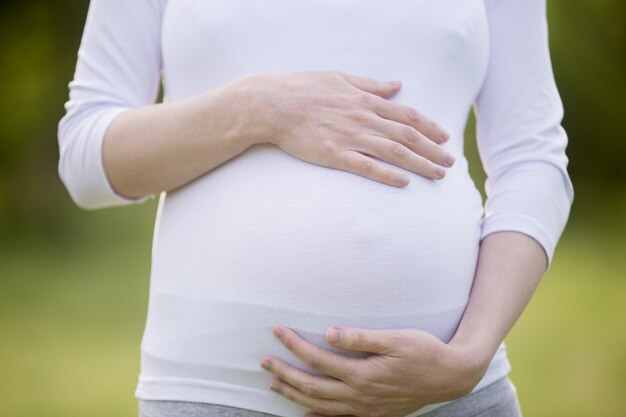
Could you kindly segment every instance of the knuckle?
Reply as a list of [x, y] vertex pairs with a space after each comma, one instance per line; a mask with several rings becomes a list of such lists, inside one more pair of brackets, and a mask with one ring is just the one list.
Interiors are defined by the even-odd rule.
[[359, 375], [360, 392], [365, 393], [371, 393], [377, 391], [376, 387], [378, 386], [378, 379], [375, 373], [370, 370], [371, 369], [367, 369]]
[[360, 167], [363, 173], [370, 174], [372, 174], [375, 168], [374, 166], [374, 162], [369, 158], [365, 159], [360, 162]]
[[419, 123], [421, 120], [421, 116], [419, 112], [413, 108], [411, 107], [410, 106], [407, 110], [407, 116], [408, 120], [415, 123]]
[[346, 170], [355, 171], [355, 165], [354, 160], [350, 156], [350, 151], [341, 151], [328, 160], [331, 161], [325, 165], [331, 168]]
[[335, 154], [329, 154], [327, 158], [325, 158], [326, 163], [324, 164], [328, 167], [337, 169], [339, 168], [343, 169], [346, 166], [350, 164], [350, 161], [348, 157], [347, 152], [342, 151]]
[[371, 106], [376, 112], [380, 112], [384, 110], [385, 106], [389, 106], [388, 105], [389, 102], [385, 99], [377, 95], [373, 95], [371, 101]]
[[367, 378], [363, 375], [352, 375], [351, 377], [351, 381], [350, 385], [352, 385], [354, 389], [355, 389], [360, 392], [367, 390], [368, 386]]
[[[357, 346], [362, 346], [366, 345], [367, 341], [367, 339], [364, 333], [356, 331], [353, 335], [354, 340], [354, 344]], [[395, 145], [397, 145], [397, 142], [394, 146], [394, 153], [395, 151]]]
[[358, 128], [356, 128], [352, 125], [348, 123], [344, 123], [346, 124], [339, 124], [335, 127], [335, 131], [342, 136], [345, 140], [349, 141], [356, 137], [360, 133]]
[[403, 127], [402, 136], [405, 139], [411, 143], [415, 143], [419, 142], [420, 138], [420, 136], [417, 131], [413, 128], [409, 126], [405, 126], [407, 127]]
[[[392, 154], [398, 157], [402, 157], [406, 155], [406, 152], [407, 148], [399, 143], [395, 142], [393, 142], [391, 146], [391, 150]], [[365, 336], [361, 335], [359, 336], [362, 338]]]
[[360, 398], [360, 403], [368, 409], [373, 406], [378, 405], [378, 398], [375, 397], [370, 395], [367, 395]]
[[357, 96], [357, 100], [360, 105], [366, 107], [370, 107], [374, 105], [374, 102], [375, 96], [371, 94], [365, 93], [364, 94], [360, 94]]
[[355, 368], [349, 368], [342, 372], [342, 375], [340, 375], [340, 379], [358, 391], [360, 391], [359, 387], [360, 381], [359, 383], [360, 380], [358, 372]]
[[275, 362], [272, 367], [272, 372], [278, 377], [282, 379], [286, 376], [286, 373], [284, 367], [282, 363], [277, 363]]
[[348, 113], [348, 118], [353, 121], [365, 124], [371, 123], [373, 120], [373, 116], [366, 112], [358, 110], [353, 110]]
[[320, 151], [322, 155], [327, 157], [335, 153], [336, 151], [336, 146], [333, 142], [329, 141], [323, 141], [319, 143], [320, 149]]
[[350, 96], [342, 94], [335, 94], [337, 95], [326, 96], [321, 99], [324, 100], [327, 107], [334, 109], [338, 109], [351, 108]]
[[304, 394], [310, 397], [319, 397], [321, 393], [320, 389], [315, 383], [309, 382], [307, 382], [302, 384], [301, 389]]
[[295, 402], [297, 401], [297, 399], [294, 393], [290, 390], [283, 390], [285, 389], [281, 390], [281, 394], [285, 396], [287, 398]]
[[331, 415], [332, 414], [329, 409], [329, 408], [320, 404], [314, 404], [312, 408], [313, 411], [319, 414], [327, 415]]
[[321, 366], [321, 362], [318, 356], [313, 354], [310, 354], [306, 356], [305, 355], [304, 360], [305, 364], [309, 366], [310, 368], [318, 370]]

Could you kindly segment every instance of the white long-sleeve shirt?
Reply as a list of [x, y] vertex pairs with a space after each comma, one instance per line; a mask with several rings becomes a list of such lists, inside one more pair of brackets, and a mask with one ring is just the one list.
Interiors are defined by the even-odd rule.
[[[401, 79], [404, 87], [391, 100], [405, 103], [428, 115], [452, 134], [445, 146], [458, 160], [442, 181], [429, 180], [382, 161], [377, 161], [412, 177], [407, 188], [391, 187], [348, 172], [306, 163], [269, 144], [258, 144], [176, 191], [161, 194], [154, 237], [148, 319], [142, 343], [142, 367], [136, 394], [138, 398], [203, 402], [240, 407], [288, 417], [298, 417], [306, 410], [266, 388], [272, 375], [258, 366], [262, 356], [274, 355], [314, 374], [270, 334], [273, 324], [288, 325], [309, 340], [327, 348], [323, 333], [331, 324], [373, 328], [420, 328], [448, 342], [455, 332], [469, 296], [481, 239], [494, 231], [520, 231], [538, 240], [550, 261], [569, 214], [574, 192], [567, 171], [567, 136], [561, 126], [563, 110], [550, 63], [545, 0], [317, 0], [301, 2], [286, 0], [92, 0], [64, 117], [59, 124], [60, 175], [77, 205], [91, 209], [142, 202], [117, 195], [109, 184], [102, 163], [102, 139], [111, 121], [124, 110], [154, 103], [162, 77], [168, 101], [185, 99], [249, 73], [337, 70], [382, 80]], [[470, 176], [463, 152], [463, 130], [473, 106], [477, 116], [477, 138], [481, 159], [488, 176], [485, 208]], [[477, 390], [510, 371], [503, 343]]]

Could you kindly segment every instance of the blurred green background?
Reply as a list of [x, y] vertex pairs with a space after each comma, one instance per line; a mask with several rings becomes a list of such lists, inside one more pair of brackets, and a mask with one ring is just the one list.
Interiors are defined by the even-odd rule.
[[[63, 113], [88, 4], [87, 0], [25, 0], [21, 2], [0, 2], [0, 90], [3, 95], [0, 105], [0, 416], [24, 417], [137, 416], [133, 393], [139, 368], [139, 346], [146, 313], [152, 231], [157, 199], [133, 206], [88, 212], [75, 208], [57, 176], [56, 126]], [[526, 417], [626, 416], [626, 124], [626, 3], [622, 0], [549, 0], [550, 39], [555, 72], [566, 110], [564, 125], [569, 134], [570, 173], [576, 189], [575, 204], [552, 267], [526, 311], [507, 340], [515, 381]], [[467, 128], [467, 150], [477, 184], [484, 180], [473, 143], [473, 122]]]

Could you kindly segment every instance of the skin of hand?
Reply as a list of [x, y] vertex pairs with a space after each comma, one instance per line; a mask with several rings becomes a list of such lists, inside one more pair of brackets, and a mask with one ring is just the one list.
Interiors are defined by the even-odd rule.
[[426, 177], [440, 180], [446, 174], [443, 168], [452, 166], [455, 158], [440, 145], [450, 137], [444, 130], [411, 107], [387, 100], [399, 91], [400, 83], [374, 80], [334, 71], [314, 71], [282, 75], [265, 73], [247, 75], [193, 97], [173, 102], [161, 103], [125, 110], [114, 119], [106, 132], [103, 145], [103, 163], [108, 180], [117, 194], [131, 199], [179, 188], [258, 143], [271, 143], [300, 159], [326, 167], [346, 170], [388, 184], [401, 187], [407, 186], [409, 177], [382, 167], [371, 158], [356, 151], [361, 151]]
[[403, 104], [387, 100], [398, 92], [401, 86], [399, 81], [389, 82], [366, 78], [337, 71], [301, 71], [279, 76], [281, 88], [277, 90], [278, 97], [273, 97], [267, 108], [274, 108], [275, 120], [271, 130], [270, 141], [297, 158], [319, 165], [344, 170], [387, 184], [402, 187], [409, 183], [410, 177], [384, 167], [365, 154], [372, 156], [431, 179], [442, 179], [445, 175], [444, 167], [451, 167], [454, 163], [454, 156], [439, 146], [450, 138], [445, 130], [413, 108]]
[[291, 400], [312, 410], [305, 417], [334, 416], [385, 417], [402, 417], [430, 404], [457, 399], [471, 392], [485, 374], [498, 347], [522, 313], [537, 287], [547, 267], [547, 257], [542, 247], [531, 237], [520, 232], [494, 232], [483, 239], [471, 294], [460, 324], [452, 340], [447, 344], [425, 332], [413, 329], [390, 329], [378, 330], [333, 326], [328, 329], [326, 336], [328, 343], [341, 349], [371, 353], [367, 358], [354, 358], [339, 354], [310, 343], [285, 326], [275, 325], [274, 332], [283, 344], [309, 367], [324, 375], [313, 375], [274, 357], [264, 357], [260, 365], [274, 374], [275, 378], [270, 383], [270, 388]]

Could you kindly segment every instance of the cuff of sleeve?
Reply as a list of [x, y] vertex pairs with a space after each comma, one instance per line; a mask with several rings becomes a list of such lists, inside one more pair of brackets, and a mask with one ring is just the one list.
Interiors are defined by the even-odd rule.
[[71, 196], [76, 205], [86, 210], [92, 210], [107, 207], [136, 204], [147, 200], [150, 196], [138, 198], [127, 198], [116, 193], [112, 187], [105, 172], [103, 161], [103, 147], [105, 133], [112, 122], [118, 115], [127, 110], [127, 107], [108, 107], [104, 110], [94, 111], [76, 124], [75, 117], [66, 116], [62, 121], [60, 127], [60, 133], [61, 155], [59, 167], [59, 173]]
[[550, 268], [556, 245], [552, 238], [548, 229], [534, 218], [521, 213], [509, 212], [501, 212], [489, 216], [483, 219], [480, 240], [492, 233], [502, 231], [513, 231], [523, 233], [533, 238], [541, 245], [545, 252], [548, 260], [547, 272]]
[[102, 190], [100, 196], [101, 206], [118, 206], [134, 204], [138, 204], [144, 202], [150, 198], [150, 196], [135, 198], [128, 198], [117, 193], [113, 188], [106, 174], [103, 158], [103, 146], [105, 134], [113, 120], [128, 108], [116, 108], [108, 113], [101, 119], [98, 130], [96, 134], [97, 141], [94, 141], [98, 149], [97, 156], [94, 152], [94, 158], [97, 157], [98, 161], [93, 161], [94, 166], [99, 167], [96, 171], [96, 178], [97, 184], [95, 189]]

